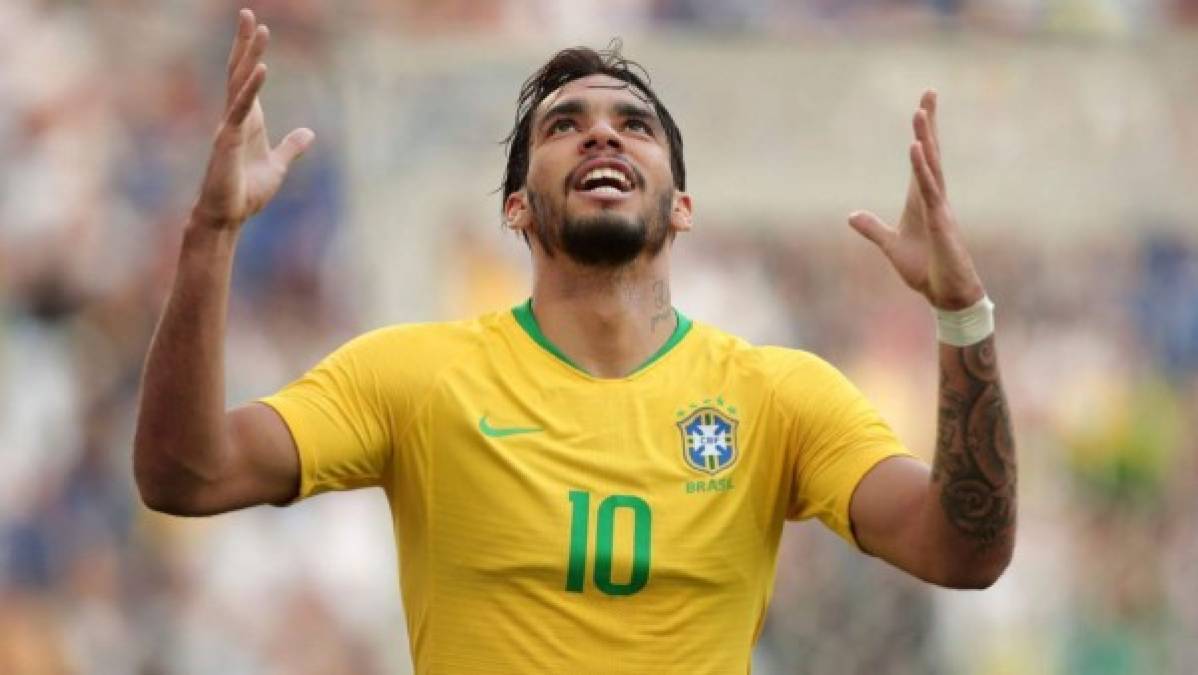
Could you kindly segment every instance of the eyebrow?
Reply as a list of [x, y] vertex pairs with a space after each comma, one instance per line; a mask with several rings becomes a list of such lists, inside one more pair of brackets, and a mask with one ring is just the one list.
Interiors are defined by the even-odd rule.
[[[587, 105], [579, 99], [570, 99], [558, 103], [549, 108], [538, 122], [537, 128], [543, 127], [545, 123], [557, 117], [583, 114], [587, 112]], [[652, 109], [626, 101], [621, 101], [613, 104], [613, 109], [617, 116], [628, 118], [640, 119], [660, 124], [659, 118]]]
[[646, 107], [627, 102], [619, 102], [614, 105], [615, 112], [620, 116], [627, 118], [633, 118], [657, 122], [661, 123], [655, 111]]
[[561, 116], [577, 115], [585, 112], [586, 108], [582, 101], [575, 99], [560, 102], [549, 108], [538, 122], [537, 127], [540, 128], [549, 120]]

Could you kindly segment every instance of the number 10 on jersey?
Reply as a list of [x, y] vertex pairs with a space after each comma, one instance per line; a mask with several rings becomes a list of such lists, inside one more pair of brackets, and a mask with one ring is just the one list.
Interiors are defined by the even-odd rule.
[[[651, 561], [652, 513], [648, 504], [638, 496], [617, 494], [608, 496], [599, 503], [596, 514], [596, 528], [594, 542], [593, 582], [596, 588], [608, 595], [617, 596], [631, 595], [640, 591], [648, 581]], [[568, 493], [572, 508], [566, 588], [569, 592], [583, 593], [588, 552], [588, 536], [590, 520], [590, 492], [574, 490]], [[632, 511], [634, 522], [632, 530], [633, 544], [632, 571], [627, 583], [617, 583], [612, 577], [615, 514], [619, 508]]]

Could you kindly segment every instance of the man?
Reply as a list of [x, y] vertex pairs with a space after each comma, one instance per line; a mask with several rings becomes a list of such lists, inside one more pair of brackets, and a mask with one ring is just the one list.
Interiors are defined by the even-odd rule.
[[312, 142], [313, 132], [299, 128], [270, 149], [258, 100], [268, 31], [244, 10], [229, 63], [228, 99], [202, 188], [187, 225], [176, 282], [149, 353], [135, 447], [135, 473], [146, 504], [169, 514], [206, 515], [263, 503], [280, 505], [324, 491], [380, 485], [391, 502], [413, 658], [417, 672], [745, 672], [767, 606], [782, 523], [816, 516], [852, 544], [934, 584], [968, 589], [990, 586], [1009, 562], [1014, 534], [1015, 474], [1012, 438], [995, 360], [991, 309], [947, 203], [935, 125], [935, 95], [926, 93], [914, 118], [913, 177], [901, 223], [894, 230], [866, 212], [851, 215], [850, 224], [879, 246], [907, 284], [927, 298], [938, 314], [941, 370], [940, 423], [933, 469], [912, 458], [860, 393], [831, 366], [804, 351], [757, 347], [687, 318], [671, 306], [668, 274], [672, 239], [691, 228], [692, 201], [686, 189], [681, 134], [657, 96], [617, 53], [575, 49], [559, 53], [524, 85], [509, 147], [503, 201], [506, 225], [526, 238], [535, 265], [531, 299], [516, 308], [464, 322], [387, 327], [353, 340], [275, 396], [225, 412], [221, 350], [231, 262], [240, 226], [276, 192], [290, 162]]

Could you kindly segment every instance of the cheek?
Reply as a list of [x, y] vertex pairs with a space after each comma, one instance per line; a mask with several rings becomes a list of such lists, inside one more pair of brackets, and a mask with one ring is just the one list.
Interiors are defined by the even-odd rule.
[[655, 187], [672, 186], [673, 183], [669, 152], [656, 145], [652, 145], [641, 152], [637, 158], [646, 176]]
[[539, 189], [554, 188], [564, 180], [566, 174], [571, 168], [570, 157], [562, 156], [565, 154], [558, 144], [550, 143], [536, 149], [530, 158], [529, 167], [526, 181], [529, 185]]
[[526, 181], [530, 188], [539, 191], [543, 191], [546, 184], [546, 170], [542, 161], [534, 161], [530, 163]]

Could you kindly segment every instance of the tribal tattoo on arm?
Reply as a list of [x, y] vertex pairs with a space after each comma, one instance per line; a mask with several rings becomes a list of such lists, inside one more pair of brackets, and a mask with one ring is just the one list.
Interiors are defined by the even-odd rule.
[[959, 536], [973, 544], [979, 553], [998, 547], [1009, 547], [1012, 542], [1016, 517], [1016, 459], [1011, 422], [999, 376], [993, 335], [979, 343], [963, 348], [940, 344], [941, 370], [937, 442], [932, 477], [939, 490], [939, 502], [948, 521]]

